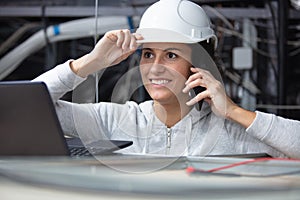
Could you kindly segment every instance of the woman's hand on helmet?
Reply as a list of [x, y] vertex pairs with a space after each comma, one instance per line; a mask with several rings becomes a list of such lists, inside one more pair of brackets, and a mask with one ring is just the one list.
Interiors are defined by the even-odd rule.
[[137, 40], [141, 39], [143, 38], [139, 35], [137, 34], [133, 34], [127, 29], [123, 30], [116, 30], [107, 32], [101, 40], [97, 43], [95, 47], [91, 53], [95, 58], [99, 62], [105, 60], [105, 67], [115, 65], [119, 63], [125, 59], [134, 52], [135, 52], [138, 47]]
[[208, 102], [211, 107], [212, 110], [216, 115], [221, 116], [227, 118], [228, 113], [232, 108], [237, 106], [233, 102], [226, 94], [225, 89], [222, 84], [222, 83], [215, 79], [211, 73], [209, 71], [198, 68], [197, 68], [192, 67], [191, 70], [193, 74], [190, 76], [186, 82], [186, 87], [182, 91], [186, 93], [193, 88], [199, 86], [206, 88], [207, 89], [198, 94], [193, 98], [186, 103], [187, 105], [191, 106], [202, 100]]
[[142, 39], [142, 36], [138, 34], [132, 34], [129, 30], [125, 29], [126, 30], [115, 30], [107, 32], [98, 42], [90, 53], [72, 62], [71, 67], [74, 72], [83, 77], [85, 77], [88, 75], [107, 67], [118, 64], [125, 59], [134, 52], [135, 52], [138, 47], [137, 40]]

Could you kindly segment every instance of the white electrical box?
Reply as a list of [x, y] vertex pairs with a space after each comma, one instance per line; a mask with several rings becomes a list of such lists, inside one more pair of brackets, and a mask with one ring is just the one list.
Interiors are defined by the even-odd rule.
[[239, 70], [244, 70], [251, 69], [253, 65], [253, 52], [251, 48], [249, 47], [237, 47], [233, 48], [233, 68]]

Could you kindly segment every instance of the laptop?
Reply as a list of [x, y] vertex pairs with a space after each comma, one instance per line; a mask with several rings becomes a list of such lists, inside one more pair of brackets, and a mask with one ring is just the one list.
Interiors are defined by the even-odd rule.
[[3, 82], [0, 82], [0, 156], [21, 156], [25, 155], [34, 156], [67, 156], [73, 156], [103, 154], [110, 154], [117, 150], [130, 146], [133, 142], [132, 141], [114, 140], [102, 140], [96, 141], [90, 146], [84, 146], [79, 138], [73, 138], [69, 139], [65, 138], [57, 116], [55, 108], [46, 85], [42, 82], [18, 81], [7, 81]]

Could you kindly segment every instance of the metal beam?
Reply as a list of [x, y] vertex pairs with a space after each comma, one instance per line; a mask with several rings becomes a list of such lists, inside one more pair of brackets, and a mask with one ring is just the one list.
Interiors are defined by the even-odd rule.
[[[288, 68], [287, 39], [288, 21], [289, 5], [288, 1], [284, 0], [279, 0], [278, 3], [278, 73], [279, 77], [278, 84], [278, 104], [281, 105], [286, 105], [287, 101], [286, 94], [287, 96], [287, 85], [289, 66]], [[280, 115], [284, 115], [284, 111], [280, 110], [279, 113]]]
[[[45, 11], [44, 16], [47, 17], [89, 17], [94, 16], [95, 11], [95, 7], [91, 6], [49, 6], [45, 7]], [[0, 7], [0, 17], [43, 17], [42, 6], [7, 6], [5, 7]], [[98, 9], [99, 16], [108, 16], [112, 15], [117, 16], [119, 15], [124, 16], [130, 16], [141, 15], [147, 7], [141, 7], [137, 8], [129, 7], [113, 7], [109, 6], [101, 7], [101, 5]]]
[[[94, 6], [46, 6], [44, 16], [47, 17], [89, 17], [94, 16], [95, 9]], [[216, 10], [227, 18], [232, 19], [244, 18], [261, 19], [270, 19], [272, 15], [263, 8], [215, 8]], [[42, 6], [2, 6], [0, 9], [0, 17], [43, 17]], [[148, 6], [133, 7], [129, 6], [124, 7], [106, 6], [99, 6], [98, 11], [98, 16], [112, 16], [110, 15], [119, 16], [138, 16], [142, 14]], [[300, 19], [300, 13], [292, 10], [290, 13], [290, 18]], [[205, 10], [210, 18], [216, 18], [215, 14], [209, 10]]]

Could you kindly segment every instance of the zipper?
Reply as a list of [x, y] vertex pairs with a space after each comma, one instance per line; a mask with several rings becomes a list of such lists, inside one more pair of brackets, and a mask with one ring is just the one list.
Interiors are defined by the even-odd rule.
[[167, 128], [167, 155], [169, 153], [171, 146], [171, 131], [172, 133], [171, 128]]

